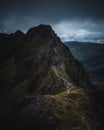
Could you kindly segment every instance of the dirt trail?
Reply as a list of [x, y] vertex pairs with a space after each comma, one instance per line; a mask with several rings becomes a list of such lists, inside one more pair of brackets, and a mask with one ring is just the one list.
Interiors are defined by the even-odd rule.
[[66, 88], [70, 88], [70, 86], [73, 86], [72, 83], [71, 83], [66, 79], [64, 77], [60, 76], [56, 68], [53, 68], [54, 72], [55, 72], [56, 76], [63, 80]]

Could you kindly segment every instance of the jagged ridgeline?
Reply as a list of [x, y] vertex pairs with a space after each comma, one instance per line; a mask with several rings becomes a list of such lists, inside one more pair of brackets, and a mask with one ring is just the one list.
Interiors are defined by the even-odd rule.
[[88, 76], [86, 72], [82, 66], [81, 63], [76, 60], [71, 53], [68, 47], [65, 46], [57, 36], [50, 26], [46, 25], [40, 25], [40, 26], [32, 28], [25, 34], [20, 31], [18, 31], [12, 34], [0, 34], [0, 124], [0, 129], [3, 130], [11, 129], [24, 130], [97, 130], [97, 123], [96, 118], [93, 107], [93, 103], [88, 93], [88, 91], [92, 86], [89, 80]]

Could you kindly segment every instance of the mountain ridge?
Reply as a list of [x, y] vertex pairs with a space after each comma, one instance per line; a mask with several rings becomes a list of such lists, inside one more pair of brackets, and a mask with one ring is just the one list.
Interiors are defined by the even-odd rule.
[[40, 25], [37, 27], [31, 28], [25, 35], [19, 31], [11, 35], [7, 35], [3, 36], [0, 40], [0, 46], [3, 48], [0, 48], [1, 55], [0, 70], [0, 80], [1, 78], [0, 87], [0, 95], [1, 93], [0, 100], [0, 120], [2, 124], [0, 126], [4, 130], [8, 128], [13, 129], [34, 130], [32, 129], [43, 130], [43, 129], [50, 130], [58, 130], [62, 129], [62, 130], [66, 129], [73, 130], [77, 129], [88, 130], [90, 129], [97, 130], [97, 124], [98, 126], [97, 119], [95, 112], [94, 103], [90, 95], [89, 91], [92, 90], [92, 85], [86, 72], [80, 62], [76, 60], [70, 51], [68, 47], [63, 44], [60, 39], [55, 33], [50, 26], [46, 25]]

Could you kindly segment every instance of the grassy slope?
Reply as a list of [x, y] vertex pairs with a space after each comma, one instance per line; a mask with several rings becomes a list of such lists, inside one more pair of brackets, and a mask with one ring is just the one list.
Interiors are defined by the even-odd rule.
[[[69, 95], [68, 96], [66, 91], [65, 91], [55, 95], [45, 95], [25, 97], [24, 101], [25, 103], [21, 105], [23, 106], [22, 107], [16, 118], [18, 119], [19, 114], [21, 114], [19, 118], [23, 117], [21, 115], [26, 115], [28, 112], [33, 114], [37, 111], [37, 113], [41, 113], [41, 117], [37, 117], [37, 122], [41, 119], [43, 123], [45, 121], [46, 126], [42, 124], [42, 128], [49, 130], [53, 129], [51, 130], [68, 130], [79, 129], [77, 128], [84, 130], [96, 130], [95, 125], [93, 121], [92, 116], [93, 110], [92, 105], [88, 96], [84, 91], [78, 88], [76, 90], [76, 88], [72, 90], [71, 90]], [[47, 116], [48, 113], [48, 119], [45, 119]], [[29, 103], [26, 104], [26, 101], [27, 102]], [[38, 109], [38, 111], [36, 110]]]
[[[41, 112], [42, 120], [43, 123], [44, 121], [44, 113], [46, 114], [49, 119], [48, 120], [45, 120], [46, 126], [42, 125], [43, 128], [46, 129], [51, 130], [51, 126], [52, 128], [52, 130], [68, 130], [77, 129], [79, 128], [83, 130], [93, 130], [91, 129], [96, 130], [92, 117], [93, 110], [91, 100], [85, 90], [77, 87], [75, 87], [71, 90], [69, 95], [67, 95], [67, 92], [64, 86], [64, 81], [62, 81], [61, 77], [55, 76], [54, 67], [53, 67], [51, 68], [50, 69], [50, 73], [45, 77], [43, 79], [40, 85], [40, 88], [38, 85], [37, 91], [34, 92], [36, 93], [32, 93], [30, 94], [28, 90], [28, 85], [29, 79], [25, 80], [21, 83], [16, 86], [12, 89], [4, 96], [3, 103], [1, 108], [3, 113], [3, 110], [7, 116], [8, 112], [10, 115], [8, 116], [15, 115], [14, 118], [15, 119], [16, 117], [16, 120], [20, 119], [22, 114], [25, 119], [25, 115], [29, 112], [31, 116], [31, 110], [33, 114], [34, 113], [36, 112], [36, 109], [38, 109], [38, 112]], [[61, 85], [60, 88], [56, 90], [56, 95], [54, 92], [54, 95], [50, 93], [49, 95], [49, 92], [43, 95], [42, 95], [40, 91], [42, 86], [43, 87], [44, 90], [45, 88], [43, 86], [47, 84], [48, 85], [49, 83], [49, 87], [53, 85], [53, 89], [55, 86], [56, 88], [59, 87], [59, 85], [59, 83], [57, 87], [57, 80], [59, 80]], [[68, 77], [65, 72], [64, 72], [60, 69], [56, 67], [57, 71], [58, 71], [60, 76], [61, 76], [67, 80], [69, 80]], [[57, 122], [53, 122], [54, 119]], [[35, 122], [31, 120], [31, 122]], [[36, 116], [34, 119], [37, 118]], [[40, 117], [39, 119], [36, 120], [40, 120]], [[48, 88], [48, 86], [45, 87]], [[61, 88], [63, 88], [64, 89], [60, 89]], [[31, 123], [29, 124], [30, 126], [31, 124]], [[47, 125], [48, 123], [49, 125], [49, 126]], [[28, 103], [23, 103], [26, 102]], [[55, 85], [56, 83], [56, 87]], [[28, 124], [28, 120], [27, 123]]]

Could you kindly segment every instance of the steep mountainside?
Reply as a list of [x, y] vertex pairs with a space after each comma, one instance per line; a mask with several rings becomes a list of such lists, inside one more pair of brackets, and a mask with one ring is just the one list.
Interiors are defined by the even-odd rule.
[[72, 42], [69, 42], [65, 43], [65, 44], [70, 47], [71, 51], [76, 58], [82, 63], [83, 63], [83, 64], [87, 71], [92, 82], [96, 85], [103, 89], [104, 85], [104, 44], [88, 43]]
[[5, 130], [10, 129], [21, 130], [19, 129], [26, 130], [58, 130], [97, 130], [99, 124], [96, 115], [94, 105], [95, 105], [93, 100], [91, 95], [90, 97], [89, 91], [92, 86], [90, 82], [87, 74], [83, 68], [80, 62], [75, 59], [71, 53], [68, 47], [63, 44], [54, 32], [50, 26], [46, 25], [40, 25], [40, 26], [32, 28], [25, 34], [20, 31], [18, 31], [13, 34], [8, 35], [6, 34], [0, 34], [0, 129]]

